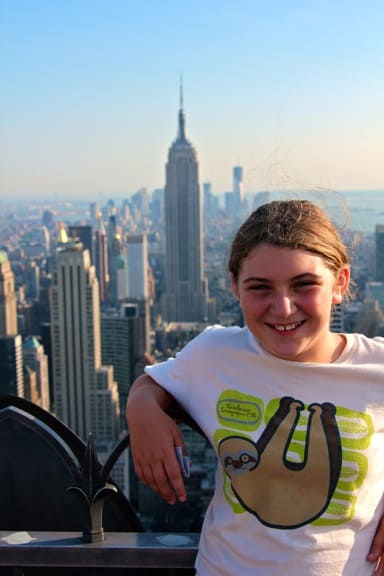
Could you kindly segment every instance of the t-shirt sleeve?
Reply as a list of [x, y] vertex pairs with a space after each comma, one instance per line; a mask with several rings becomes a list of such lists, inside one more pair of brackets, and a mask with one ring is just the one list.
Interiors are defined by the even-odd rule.
[[209, 360], [210, 340], [215, 337], [214, 332], [221, 328], [212, 326], [206, 329], [199, 335], [192, 340], [179, 352], [173, 357], [163, 362], [145, 367], [145, 373], [152, 377], [156, 382], [171, 394], [184, 409], [188, 411], [189, 405], [194, 393], [197, 393], [198, 387], [193, 384], [204, 375], [204, 368]]

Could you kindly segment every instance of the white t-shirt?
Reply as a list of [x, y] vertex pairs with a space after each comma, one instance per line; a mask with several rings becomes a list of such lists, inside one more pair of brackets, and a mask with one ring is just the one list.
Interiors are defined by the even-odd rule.
[[198, 424], [216, 449], [218, 456], [215, 493], [204, 520], [196, 566], [198, 576], [371, 576], [373, 566], [365, 560], [383, 511], [384, 475], [384, 338], [371, 339], [357, 334], [346, 335], [347, 343], [342, 355], [332, 364], [300, 363], [280, 359], [265, 352], [247, 328], [214, 326], [204, 331], [173, 358], [156, 365], [146, 367], [146, 373], [172, 394]]

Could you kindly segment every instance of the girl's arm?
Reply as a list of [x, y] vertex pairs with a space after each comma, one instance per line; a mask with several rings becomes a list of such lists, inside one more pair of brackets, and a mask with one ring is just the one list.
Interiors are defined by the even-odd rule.
[[186, 494], [183, 477], [176, 455], [175, 449], [176, 445], [182, 447], [183, 454], [187, 455], [181, 431], [177, 425], [164, 411], [175, 402], [174, 398], [148, 375], [141, 375], [133, 384], [129, 393], [126, 411], [126, 417], [130, 434], [130, 445], [136, 473], [139, 479], [161, 495], [168, 503], [173, 504], [177, 501], [186, 501]]

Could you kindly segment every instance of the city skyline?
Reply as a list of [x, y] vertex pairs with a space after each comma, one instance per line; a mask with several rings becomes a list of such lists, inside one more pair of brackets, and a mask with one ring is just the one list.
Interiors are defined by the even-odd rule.
[[339, 190], [384, 189], [382, 154], [384, 147], [384, 116], [382, 110], [384, 83], [381, 72], [384, 53], [384, 41], [381, 34], [384, 6], [379, 0], [306, 2], [213, 0], [207, 4], [199, 0], [181, 4], [175, 1], [135, 3], [129, 0], [27, 1], [0, 0], [0, 71], [4, 82], [0, 98], [0, 199], [33, 197], [57, 200], [61, 197], [103, 198], [128, 196], [143, 186], [151, 190], [165, 187], [165, 165], [169, 143], [174, 137], [177, 120], [180, 77], [184, 88], [184, 107], [188, 120], [188, 133], [198, 152], [201, 184], [209, 180], [216, 195], [232, 189], [232, 168], [238, 164], [244, 168], [244, 193], [260, 190], [322, 188]]

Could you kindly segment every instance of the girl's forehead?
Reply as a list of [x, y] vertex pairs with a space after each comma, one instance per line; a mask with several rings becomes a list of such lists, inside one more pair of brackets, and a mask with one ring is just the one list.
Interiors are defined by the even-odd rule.
[[320, 255], [301, 249], [276, 246], [264, 243], [256, 246], [250, 252], [243, 260], [241, 268], [243, 271], [252, 269], [259, 275], [262, 271], [264, 275], [280, 273], [291, 273], [295, 275], [299, 269], [300, 273], [320, 273], [324, 270], [329, 270], [324, 260]]

